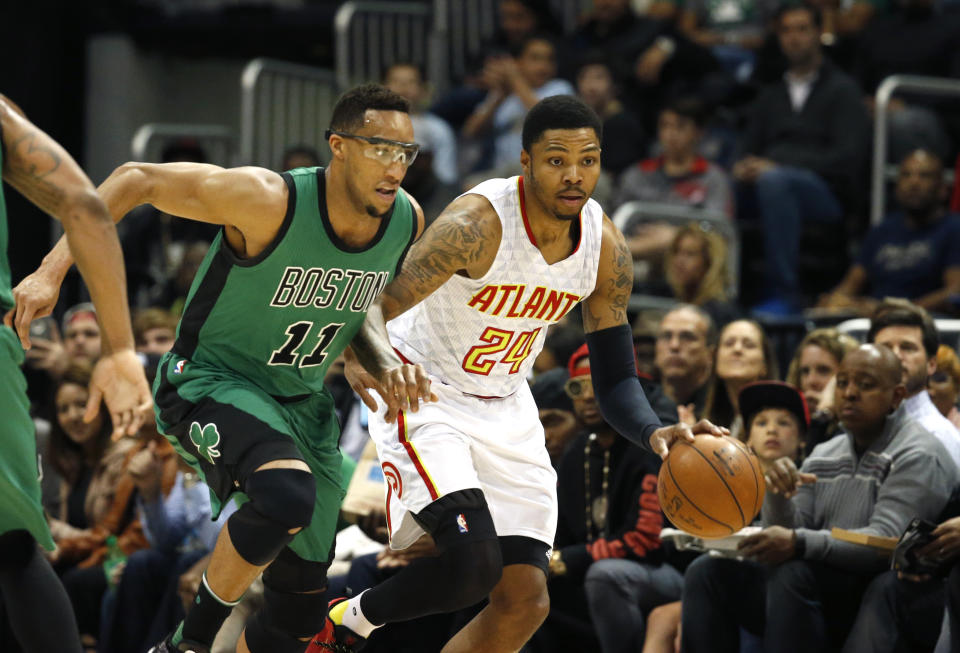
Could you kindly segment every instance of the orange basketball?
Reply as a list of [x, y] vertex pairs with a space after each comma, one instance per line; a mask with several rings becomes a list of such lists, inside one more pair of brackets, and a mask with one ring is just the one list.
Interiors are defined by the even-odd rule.
[[750, 524], [761, 508], [765, 491], [765, 482], [758, 458], [739, 440], [726, 436], [697, 435], [693, 444], [683, 441], [673, 445], [659, 472], [658, 495], [663, 512], [677, 528], [702, 538], [718, 538], [727, 536]]

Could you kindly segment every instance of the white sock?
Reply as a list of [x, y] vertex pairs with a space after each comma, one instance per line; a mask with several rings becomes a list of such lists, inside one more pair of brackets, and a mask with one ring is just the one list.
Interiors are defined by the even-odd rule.
[[359, 603], [363, 593], [362, 591], [360, 594], [348, 600], [348, 605], [342, 616], [342, 623], [351, 630], [361, 637], [366, 638], [379, 626], [372, 623], [364, 616]]

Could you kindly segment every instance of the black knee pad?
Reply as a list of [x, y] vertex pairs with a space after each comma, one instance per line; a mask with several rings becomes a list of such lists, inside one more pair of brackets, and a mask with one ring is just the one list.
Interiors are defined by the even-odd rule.
[[442, 592], [448, 594], [443, 599], [449, 603], [451, 610], [468, 607], [487, 597], [502, 575], [503, 562], [501, 549], [493, 522], [483, 494], [479, 489], [467, 489], [445, 495], [414, 516], [416, 521], [433, 537], [437, 545], [446, 578], [456, 579], [456, 583], [450, 583]]
[[[303, 653], [310, 641], [302, 641], [279, 630], [267, 620], [263, 610], [260, 610], [250, 617], [245, 624], [244, 636], [247, 646], [251, 653]], [[314, 632], [319, 632], [323, 626], [322, 619]]]
[[14, 530], [0, 535], [0, 571], [10, 571], [24, 568], [37, 552], [37, 542], [27, 530]]
[[448, 547], [465, 543], [493, 539], [497, 538], [496, 530], [482, 491], [474, 488], [449, 493], [433, 502], [414, 516], [415, 521], [428, 533], [432, 536], [439, 550], [443, 551]]
[[255, 472], [247, 479], [244, 490], [250, 500], [232, 515], [227, 523], [231, 540], [238, 553], [249, 563], [258, 566], [271, 562], [294, 537], [289, 530], [309, 526], [313, 512], [316, 492], [315, 481], [311, 473], [297, 469], [279, 468]]
[[[312, 592], [327, 588], [327, 572], [331, 562], [317, 562], [303, 559], [288, 547], [282, 550], [271, 564], [264, 570], [263, 577], [264, 586], [281, 592]], [[328, 555], [328, 560], [332, 560], [334, 555], [333, 545]]]

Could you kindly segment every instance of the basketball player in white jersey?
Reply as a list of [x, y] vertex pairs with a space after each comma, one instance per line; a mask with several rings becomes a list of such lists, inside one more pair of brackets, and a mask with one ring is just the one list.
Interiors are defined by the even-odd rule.
[[[383, 406], [369, 421], [387, 483], [387, 520], [393, 549], [406, 548], [427, 532], [434, 538], [440, 555], [417, 560], [383, 583], [355, 597], [331, 602], [330, 621], [310, 651], [349, 645], [356, 651], [373, 629], [383, 624], [471, 606], [489, 595], [490, 603], [443, 648], [444, 653], [518, 651], [540, 625], [549, 611], [546, 577], [557, 521], [556, 476], [549, 459], [536, 407], [526, 379], [549, 328], [581, 301], [595, 388], [603, 415], [622, 435], [665, 456], [671, 443], [699, 432], [719, 435], [726, 431], [703, 421], [692, 429], [682, 425], [661, 427], [639, 384], [626, 308], [632, 285], [632, 260], [623, 237], [591, 196], [600, 172], [601, 122], [594, 112], [573, 96], [552, 96], [531, 108], [523, 125], [522, 177], [484, 181], [450, 204], [409, 253], [400, 275], [387, 287], [351, 346], [370, 376], [353, 369], [354, 389], [379, 386], [393, 405], [410, 406], [396, 415]], [[431, 382], [417, 384], [413, 371], [422, 364]], [[433, 390], [440, 401], [422, 404]]]

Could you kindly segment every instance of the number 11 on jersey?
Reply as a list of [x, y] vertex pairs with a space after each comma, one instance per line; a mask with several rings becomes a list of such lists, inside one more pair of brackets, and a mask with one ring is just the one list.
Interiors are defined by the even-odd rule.
[[[290, 325], [285, 331], [287, 338], [286, 342], [278, 349], [273, 352], [268, 364], [280, 366], [295, 366], [300, 355], [297, 351], [315, 324], [310, 321], [300, 321]], [[328, 323], [317, 333], [318, 341], [309, 355], [300, 359], [299, 367], [307, 367], [321, 365], [327, 357], [326, 350], [329, 346], [345, 323]]]

